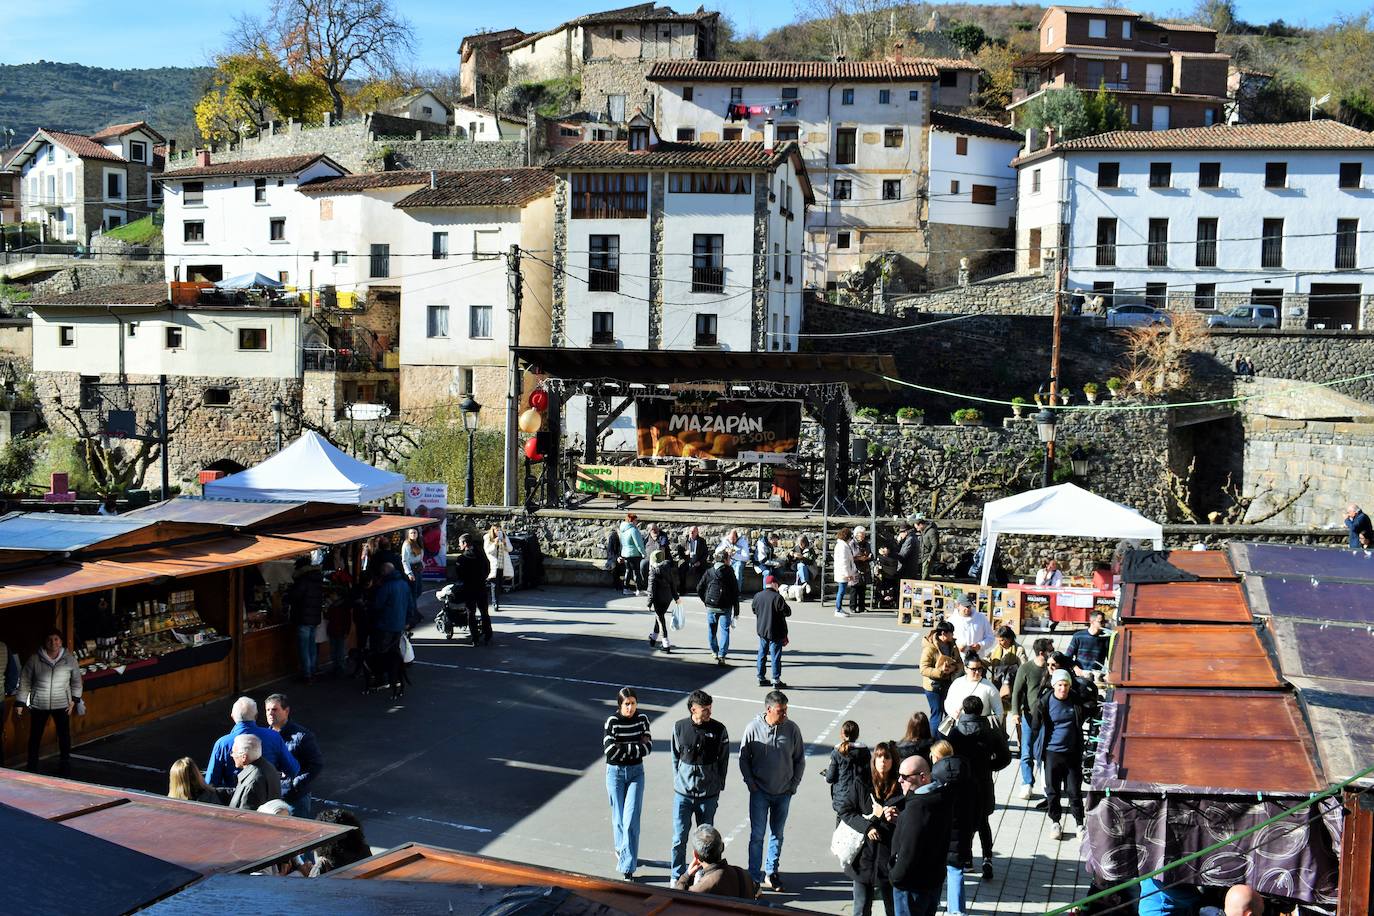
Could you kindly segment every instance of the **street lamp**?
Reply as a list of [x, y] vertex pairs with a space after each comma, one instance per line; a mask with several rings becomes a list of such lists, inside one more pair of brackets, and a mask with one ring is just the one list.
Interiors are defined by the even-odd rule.
[[465, 499], [464, 506], [471, 507], [475, 505], [474, 464], [473, 452], [475, 431], [478, 424], [478, 416], [482, 406], [468, 393], [459, 405], [464, 427], [468, 434], [467, 462], [466, 473]]
[[270, 406], [272, 417], [276, 432], [276, 451], [281, 452], [283, 445], [283, 430], [285, 406], [279, 397], [274, 399]]
[[1073, 475], [1077, 478], [1081, 479], [1087, 476], [1088, 471], [1089, 459], [1088, 454], [1083, 450], [1081, 446], [1075, 446], [1070, 453], [1070, 459]]
[[1039, 438], [1045, 447], [1045, 452], [1042, 475], [1042, 486], [1049, 487], [1052, 481], [1052, 453], [1056, 430], [1056, 419], [1054, 411], [1050, 407], [1046, 407], [1036, 414], [1035, 419]]

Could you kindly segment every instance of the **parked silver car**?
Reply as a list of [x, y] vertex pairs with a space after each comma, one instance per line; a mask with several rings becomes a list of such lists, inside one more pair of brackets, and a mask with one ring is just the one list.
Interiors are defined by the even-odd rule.
[[1119, 328], [1157, 325], [1163, 327], [1171, 326], [1172, 321], [1168, 312], [1141, 304], [1129, 304], [1107, 309], [1106, 324], [1108, 328]]
[[1279, 328], [1280, 322], [1278, 307], [1271, 305], [1257, 305], [1251, 304], [1232, 307], [1225, 312], [1209, 316], [1207, 323], [1209, 327], [1254, 328]]

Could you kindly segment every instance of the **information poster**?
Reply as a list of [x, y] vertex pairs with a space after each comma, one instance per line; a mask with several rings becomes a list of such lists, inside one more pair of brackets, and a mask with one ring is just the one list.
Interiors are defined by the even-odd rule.
[[448, 487], [446, 483], [408, 483], [405, 492], [405, 510], [408, 515], [437, 519], [439, 523], [420, 528], [424, 562], [424, 578], [446, 578], [446, 508], [448, 501]]

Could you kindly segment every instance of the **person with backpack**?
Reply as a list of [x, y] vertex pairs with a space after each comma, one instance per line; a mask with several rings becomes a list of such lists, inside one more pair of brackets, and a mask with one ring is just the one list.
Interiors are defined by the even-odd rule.
[[[995, 807], [994, 774], [1010, 764], [1011, 756], [1005, 734], [1000, 727], [994, 727], [986, 716], [986, 710], [981, 699], [976, 696], [969, 696], [964, 699], [961, 712], [949, 734], [948, 738], [957, 755], [967, 761], [974, 786], [973, 797], [975, 808], [974, 818], [983, 854], [982, 876], [985, 881], [993, 878], [992, 856], [993, 844], [990, 817]], [[971, 841], [967, 847], [971, 856]]]
[[729, 564], [729, 554], [720, 549], [715, 555], [715, 562], [698, 580], [697, 595], [702, 600], [707, 612], [708, 636], [709, 647], [719, 666], [725, 666], [730, 640], [730, 631], [733, 619], [738, 615], [739, 587], [738, 580]]
[[830, 787], [832, 807], [836, 807], [840, 799], [847, 797], [851, 790], [849, 783], [854, 779], [867, 780], [870, 776], [870, 749], [858, 741], [860, 728], [854, 720], [846, 720], [841, 727], [841, 742], [831, 753], [829, 765], [821, 774]]

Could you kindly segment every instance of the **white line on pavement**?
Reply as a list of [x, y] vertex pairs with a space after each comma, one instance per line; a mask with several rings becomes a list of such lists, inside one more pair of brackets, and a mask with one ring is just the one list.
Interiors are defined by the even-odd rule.
[[78, 760], [95, 763], [115, 766], [167, 776], [168, 770], [136, 764], [73, 753], [71, 757]]
[[[638, 613], [645, 609], [641, 606], [627, 607], [614, 605], [582, 604], [565, 604], [557, 606], [512, 603], [503, 607], [502, 610], [510, 613], [521, 611], [565, 612], [573, 610], [609, 613], [629, 612]], [[789, 619], [789, 625], [800, 625], [886, 633], [895, 632], [891, 628], [832, 622], [807, 620], [794, 616]], [[686, 614], [696, 616], [705, 616], [705, 612], [687, 607]], [[821, 610], [827, 613], [833, 613], [830, 609], [831, 605], [822, 605]], [[569, 619], [566, 625], [575, 625], [584, 621]]]

